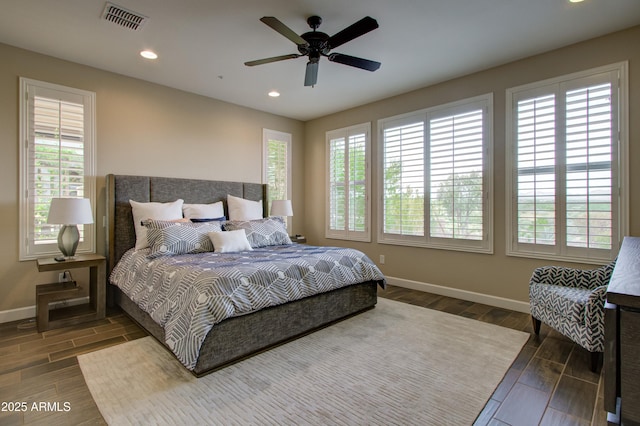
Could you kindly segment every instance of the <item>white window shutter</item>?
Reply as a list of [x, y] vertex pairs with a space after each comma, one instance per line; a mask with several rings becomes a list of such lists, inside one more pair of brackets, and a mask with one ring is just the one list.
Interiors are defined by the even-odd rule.
[[549, 94], [519, 101], [517, 105], [517, 207], [518, 211], [517, 218], [518, 242], [546, 245], [555, 245], [556, 237], [556, 207], [555, 184], [556, 180], [555, 125], [555, 94]]
[[492, 224], [492, 181], [491, 177], [492, 135], [491, 126], [492, 120], [493, 98], [490, 93], [476, 97], [430, 108], [417, 112], [380, 120], [378, 124], [381, 133], [381, 194], [380, 243], [486, 253], [491, 253], [493, 249]]
[[482, 109], [430, 120], [429, 140], [430, 154], [430, 237], [476, 240], [482, 240], [484, 236], [483, 220], [484, 212], [483, 206], [484, 200], [483, 167], [484, 125]]
[[369, 189], [370, 181], [369, 160], [370, 130], [370, 124], [367, 123], [327, 132], [326, 136], [327, 150], [327, 200], [325, 237], [332, 238], [359, 241], [370, 241], [371, 235], [369, 223], [370, 207]]
[[383, 233], [388, 234], [415, 236], [423, 236], [425, 232], [424, 225], [424, 191], [425, 187], [424, 172], [425, 165], [424, 150], [424, 122], [422, 120], [396, 125], [392, 124], [383, 129], [383, 189], [384, 193], [383, 214]]
[[367, 200], [368, 196], [367, 169], [367, 133], [356, 133], [348, 136], [349, 163], [348, 167], [349, 181], [349, 191], [348, 200], [349, 204], [348, 213], [348, 230], [354, 232], [365, 232], [367, 229]]
[[[95, 119], [95, 93], [27, 79], [20, 79], [22, 97], [21, 108], [21, 139], [26, 141], [21, 150], [21, 191], [24, 197], [20, 204], [20, 259], [25, 260], [41, 256], [58, 254], [57, 239], [59, 225], [46, 224], [51, 198], [89, 198], [95, 214], [95, 185], [94, 181], [95, 159], [94, 123]], [[95, 251], [94, 225], [78, 225], [80, 233], [79, 253]]]
[[620, 186], [620, 182], [626, 182], [626, 159], [620, 156], [628, 144], [624, 111], [627, 89], [627, 63], [620, 63], [507, 90], [507, 100], [514, 108], [508, 112], [508, 146], [514, 147], [507, 156], [508, 165], [514, 172], [507, 184], [507, 193], [513, 200], [506, 219], [514, 225], [508, 227], [508, 244], [507, 251], [509, 255], [592, 263], [603, 263], [614, 259], [627, 226], [627, 192]]
[[[267, 129], [263, 129], [263, 180], [268, 186], [267, 212], [270, 212], [272, 200], [291, 200], [292, 189], [291, 170], [291, 153], [292, 135], [288, 133], [271, 130]], [[285, 218], [289, 233], [292, 232], [291, 227], [290, 218]]]
[[570, 247], [594, 248], [608, 250], [612, 250], [613, 221], [612, 198], [613, 194], [612, 181], [612, 145], [614, 140], [612, 130], [611, 84], [607, 83], [566, 92], [566, 146], [565, 150], [566, 166], [566, 243]]
[[336, 232], [343, 233], [346, 231], [347, 211], [346, 206], [347, 194], [347, 171], [346, 164], [347, 158], [345, 137], [331, 138], [329, 144], [329, 169], [328, 173], [329, 181], [329, 216], [328, 220], [329, 232], [333, 234]]

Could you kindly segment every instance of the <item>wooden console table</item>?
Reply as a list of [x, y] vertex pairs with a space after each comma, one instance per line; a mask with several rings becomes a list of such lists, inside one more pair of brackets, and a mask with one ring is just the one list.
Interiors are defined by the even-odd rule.
[[625, 237], [616, 264], [607, 292], [607, 307], [605, 314], [605, 339], [604, 404], [606, 412], [613, 413], [609, 417], [610, 423], [626, 425], [640, 425], [640, 237]]

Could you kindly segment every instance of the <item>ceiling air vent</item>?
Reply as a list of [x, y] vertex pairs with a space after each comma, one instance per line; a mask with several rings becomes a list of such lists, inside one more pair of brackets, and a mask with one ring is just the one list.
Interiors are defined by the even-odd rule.
[[107, 2], [103, 13], [103, 18], [108, 21], [129, 29], [138, 30], [145, 24], [148, 19], [149, 18], [145, 16], [109, 2]]

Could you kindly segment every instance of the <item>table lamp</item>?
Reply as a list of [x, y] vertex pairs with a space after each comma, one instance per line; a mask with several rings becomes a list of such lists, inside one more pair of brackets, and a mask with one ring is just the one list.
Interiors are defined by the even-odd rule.
[[66, 258], [73, 258], [75, 254], [79, 241], [80, 237], [77, 224], [93, 224], [93, 217], [91, 207], [90, 200], [86, 198], [52, 198], [47, 223], [52, 224], [58, 224], [62, 225], [58, 235], [58, 248]]
[[292, 207], [291, 200], [273, 200], [271, 205], [270, 216], [293, 216], [293, 212]]

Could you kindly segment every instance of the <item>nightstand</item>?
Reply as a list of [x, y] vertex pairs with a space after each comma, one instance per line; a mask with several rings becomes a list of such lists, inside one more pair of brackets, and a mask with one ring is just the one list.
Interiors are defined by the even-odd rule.
[[89, 295], [89, 304], [57, 309], [50, 311], [49, 306], [50, 302], [65, 300], [79, 296], [82, 288], [68, 283], [41, 284], [36, 286], [36, 311], [37, 327], [39, 332], [55, 328], [78, 324], [87, 321], [105, 318], [106, 304], [106, 258], [100, 255], [93, 254], [77, 255], [72, 259], [59, 262], [52, 258], [37, 259], [38, 272], [55, 271], [62, 271], [80, 268], [90, 268]]
[[290, 236], [292, 243], [305, 244], [307, 241], [305, 236], [300, 235], [296, 235], [294, 236]]

